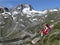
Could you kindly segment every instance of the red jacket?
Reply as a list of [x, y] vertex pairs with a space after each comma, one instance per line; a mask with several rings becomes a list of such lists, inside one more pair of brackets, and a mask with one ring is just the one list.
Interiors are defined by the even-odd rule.
[[40, 32], [44, 34], [42, 35], [45, 35], [49, 33], [50, 28], [46, 26], [45, 29], [44, 29]]

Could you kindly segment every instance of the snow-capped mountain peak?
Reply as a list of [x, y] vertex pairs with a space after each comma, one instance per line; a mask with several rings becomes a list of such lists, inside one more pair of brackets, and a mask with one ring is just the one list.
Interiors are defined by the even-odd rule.
[[51, 12], [58, 11], [58, 9], [50, 9], [49, 11]]

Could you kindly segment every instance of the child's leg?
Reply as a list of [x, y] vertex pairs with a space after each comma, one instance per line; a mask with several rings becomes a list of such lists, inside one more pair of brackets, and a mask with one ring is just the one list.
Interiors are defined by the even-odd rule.
[[43, 32], [41, 32], [41, 36], [43, 36]]

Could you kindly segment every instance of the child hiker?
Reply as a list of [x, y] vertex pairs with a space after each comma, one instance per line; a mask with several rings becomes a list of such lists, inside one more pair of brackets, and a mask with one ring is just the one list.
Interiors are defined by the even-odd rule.
[[48, 34], [50, 30], [50, 27], [47, 23], [44, 28], [41, 32], [41, 36], [47, 35]]

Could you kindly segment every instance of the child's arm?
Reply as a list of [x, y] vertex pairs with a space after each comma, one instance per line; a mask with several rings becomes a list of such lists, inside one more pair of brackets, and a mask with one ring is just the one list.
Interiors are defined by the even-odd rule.
[[51, 28], [52, 28], [55, 26], [53, 25], [48, 26]]

